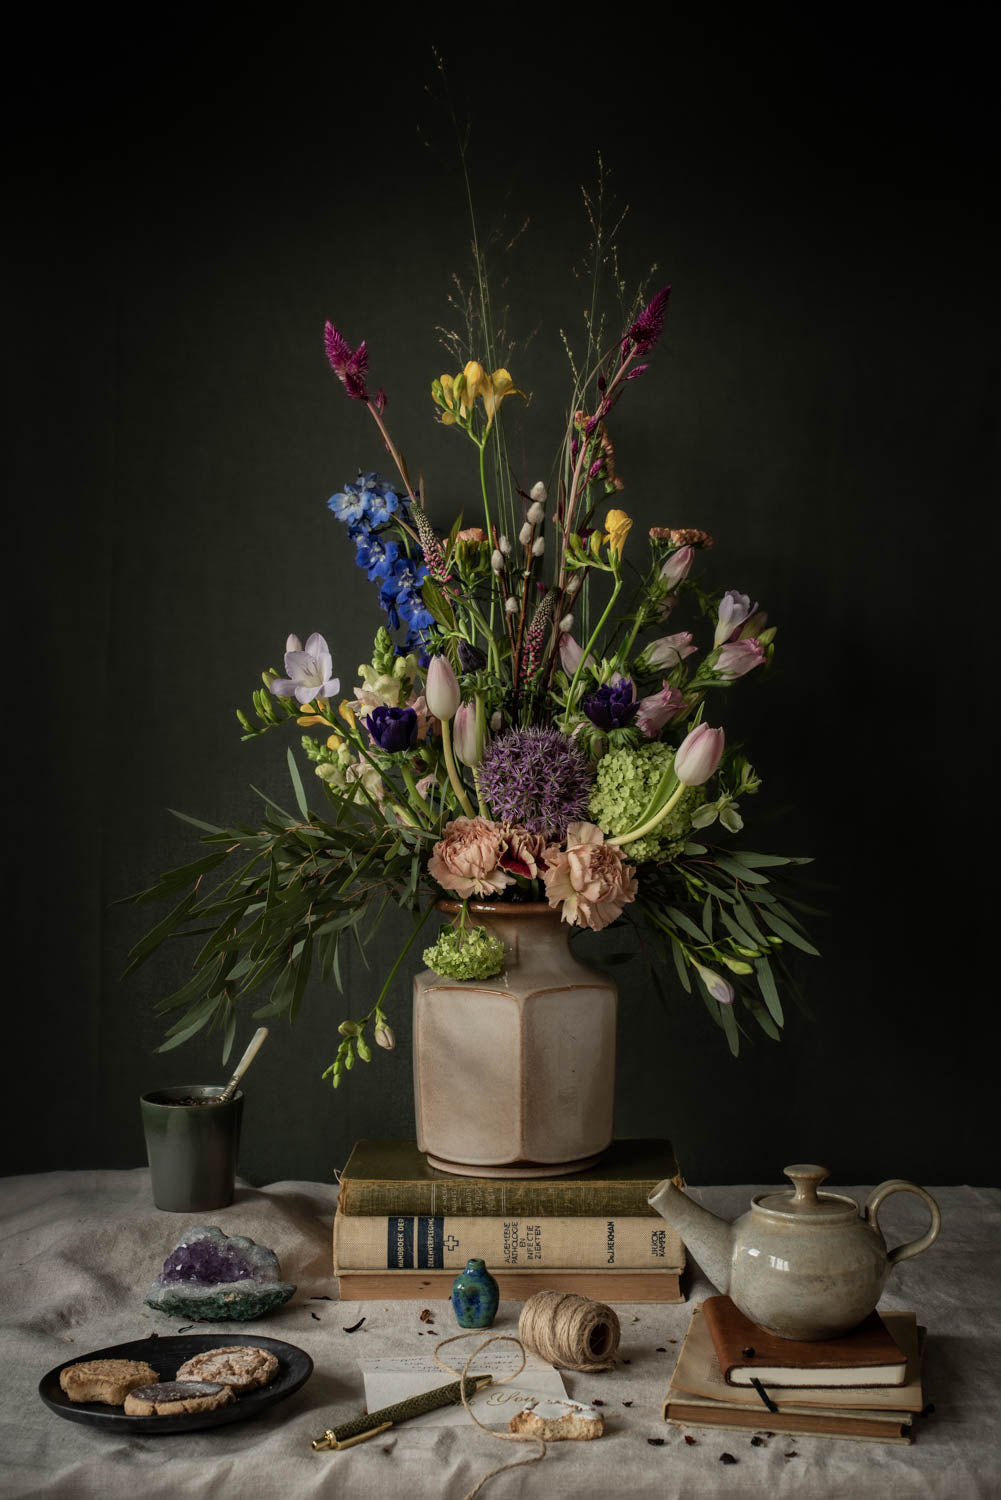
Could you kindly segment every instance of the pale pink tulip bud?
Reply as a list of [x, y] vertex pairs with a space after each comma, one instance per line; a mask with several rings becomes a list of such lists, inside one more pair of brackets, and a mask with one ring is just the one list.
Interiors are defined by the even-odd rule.
[[[573, 677], [583, 657], [583, 649], [571, 634], [565, 632], [560, 636], [559, 647], [559, 652], [562, 668], [568, 677]], [[594, 666], [593, 656], [588, 657], [588, 666]]]
[[453, 718], [461, 702], [461, 692], [456, 676], [446, 656], [436, 655], [431, 658], [427, 671], [425, 697], [429, 712], [440, 720], [446, 721]]
[[503, 571], [504, 565], [504, 557], [499, 549], [494, 549], [491, 558], [491, 566], [492, 570], [495, 574], [499, 574]]
[[376, 1043], [381, 1047], [387, 1050], [392, 1050], [395, 1046], [395, 1037], [391, 1028], [384, 1022], [379, 1022], [376, 1027], [374, 1035]]
[[548, 493], [547, 488], [542, 481], [537, 481], [532, 487], [530, 491], [530, 496], [533, 502], [544, 505], [548, 497]]
[[655, 738], [667, 723], [677, 714], [684, 701], [683, 694], [665, 681], [661, 691], [640, 700], [635, 721], [642, 733], [649, 738]]
[[637, 668], [643, 674], [657, 671], [670, 670], [696, 651], [691, 632], [681, 632], [659, 638], [646, 645], [637, 660]]
[[526, 521], [523, 525], [519, 533], [519, 541], [523, 546], [527, 546], [531, 540], [532, 536], [532, 527], [530, 523]]
[[453, 745], [457, 758], [471, 768], [479, 765], [482, 755], [477, 732], [475, 704], [461, 703], [456, 712], [453, 724]]
[[544, 537], [540, 536], [533, 542], [531, 550], [534, 557], [541, 557], [545, 549], [545, 541]]
[[712, 998], [721, 1004], [730, 1005], [734, 1002], [735, 995], [733, 988], [728, 981], [714, 971], [704, 966], [693, 959], [692, 961]]
[[527, 520], [533, 525], [537, 525], [544, 520], [544, 505], [538, 502], [533, 502], [527, 512]]
[[719, 605], [718, 621], [714, 637], [714, 646], [718, 646], [729, 640], [738, 628], [742, 626], [752, 613], [755, 606], [751, 606], [750, 597], [731, 590], [725, 593]]
[[679, 782], [688, 786], [702, 785], [717, 771], [723, 752], [726, 737], [722, 728], [714, 729], [703, 722], [689, 733], [676, 752], [673, 767]]
[[720, 649], [714, 668], [715, 673], [724, 680], [733, 681], [743, 676], [764, 662], [765, 654], [759, 642], [753, 639], [742, 639], [723, 645]]
[[660, 580], [669, 590], [673, 589], [687, 577], [694, 559], [694, 548], [686, 545], [669, 556], [664, 563], [660, 571]]
[[513, 596], [509, 596], [505, 601], [505, 610], [507, 614], [512, 616], [518, 612], [518, 600]]

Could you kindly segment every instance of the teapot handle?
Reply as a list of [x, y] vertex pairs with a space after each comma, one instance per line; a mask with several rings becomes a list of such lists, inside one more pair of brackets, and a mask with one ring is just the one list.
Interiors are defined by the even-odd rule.
[[923, 1189], [902, 1179], [893, 1179], [880, 1184], [869, 1194], [863, 1209], [864, 1218], [878, 1231], [878, 1211], [885, 1198], [898, 1191], [909, 1191], [920, 1197], [928, 1205], [931, 1221], [930, 1226], [924, 1235], [913, 1241], [888, 1251], [888, 1263], [892, 1267], [902, 1260], [918, 1254], [930, 1247], [937, 1237], [941, 1228], [941, 1215], [937, 1202]]

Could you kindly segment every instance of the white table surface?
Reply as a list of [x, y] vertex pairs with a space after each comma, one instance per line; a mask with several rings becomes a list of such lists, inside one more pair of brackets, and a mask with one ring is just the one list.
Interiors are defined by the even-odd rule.
[[[360, 1359], [405, 1354], [432, 1342], [415, 1302], [344, 1303], [309, 1299], [335, 1295], [329, 1246], [336, 1188], [295, 1181], [239, 1190], [233, 1206], [202, 1216], [169, 1214], [153, 1208], [146, 1170], [48, 1173], [0, 1180], [0, 1323], [3, 1339], [0, 1421], [0, 1497], [56, 1500], [265, 1499], [321, 1496], [461, 1500], [484, 1473], [519, 1453], [472, 1428], [401, 1426], [386, 1437], [341, 1453], [313, 1453], [310, 1439], [364, 1408]], [[916, 1442], [909, 1448], [799, 1436], [752, 1448], [749, 1434], [699, 1431], [695, 1447], [659, 1415], [669, 1376], [694, 1303], [713, 1291], [694, 1265], [685, 1275], [687, 1305], [618, 1305], [626, 1364], [607, 1374], [564, 1377], [575, 1399], [605, 1401], [606, 1433], [598, 1442], [552, 1444], [544, 1462], [491, 1480], [482, 1493], [491, 1500], [519, 1497], [661, 1497], [665, 1500], [755, 1497], [838, 1500], [971, 1500], [1001, 1496], [1001, 1190], [954, 1186], [931, 1190], [942, 1207], [943, 1231], [935, 1247], [894, 1271], [880, 1307], [914, 1309], [928, 1330], [924, 1391], [935, 1412], [915, 1421]], [[298, 1292], [285, 1308], [255, 1323], [199, 1325], [199, 1331], [231, 1334], [241, 1343], [257, 1332], [299, 1345], [315, 1360], [314, 1375], [298, 1393], [249, 1422], [181, 1436], [117, 1436], [58, 1418], [38, 1399], [37, 1383], [47, 1370], [76, 1355], [157, 1333], [175, 1334], [176, 1323], [144, 1306], [142, 1298], [182, 1231], [201, 1219], [271, 1246]], [[919, 1233], [921, 1207], [907, 1195], [894, 1195], [881, 1210], [881, 1223], [891, 1244]], [[759, 1186], [705, 1188], [698, 1195], [709, 1208], [734, 1218]], [[493, 1331], [517, 1332], [518, 1304], [502, 1302]], [[440, 1337], [457, 1331], [447, 1302], [430, 1302]], [[720, 1464], [723, 1450], [738, 1458], [736, 1465]], [[839, 1188], [863, 1199], [867, 1188]], [[343, 1332], [365, 1315], [361, 1331]]]

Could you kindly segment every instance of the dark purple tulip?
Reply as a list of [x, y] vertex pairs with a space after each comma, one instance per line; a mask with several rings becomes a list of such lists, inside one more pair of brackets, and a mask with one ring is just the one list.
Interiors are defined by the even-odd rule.
[[627, 727], [635, 717], [639, 706], [632, 681], [626, 677], [617, 682], [604, 684], [582, 701], [582, 709], [587, 718], [600, 729], [608, 731]]
[[417, 713], [411, 708], [378, 706], [366, 717], [366, 726], [374, 743], [385, 752], [393, 753], [411, 750], [416, 743], [417, 729]]

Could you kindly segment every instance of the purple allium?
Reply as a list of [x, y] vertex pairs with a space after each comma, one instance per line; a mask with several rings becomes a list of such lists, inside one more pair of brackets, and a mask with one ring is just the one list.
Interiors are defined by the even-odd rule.
[[[328, 320], [325, 325], [325, 348], [329, 362], [351, 398], [365, 401], [369, 399], [366, 386], [367, 364], [368, 359], [366, 343], [364, 339], [355, 351], [334, 326]], [[380, 408], [386, 403], [380, 391]]]
[[418, 725], [416, 710], [408, 707], [401, 708], [379, 705], [366, 716], [365, 724], [374, 743], [385, 752], [392, 753], [410, 750], [415, 745]]
[[532, 727], [511, 730], [495, 738], [485, 750], [479, 771], [479, 786], [496, 820], [515, 823], [530, 832], [561, 841], [569, 824], [586, 818], [589, 794], [594, 783], [594, 773], [589, 758], [571, 739], [555, 728]]
[[632, 681], [628, 678], [622, 678], [616, 682], [604, 684], [583, 700], [581, 706], [586, 717], [601, 730], [608, 731], [627, 727], [636, 715], [639, 706]]
[[637, 355], [645, 355], [655, 345], [661, 334], [671, 289], [668, 285], [655, 295], [639, 315], [626, 334], [623, 341], [624, 345], [631, 342]]

